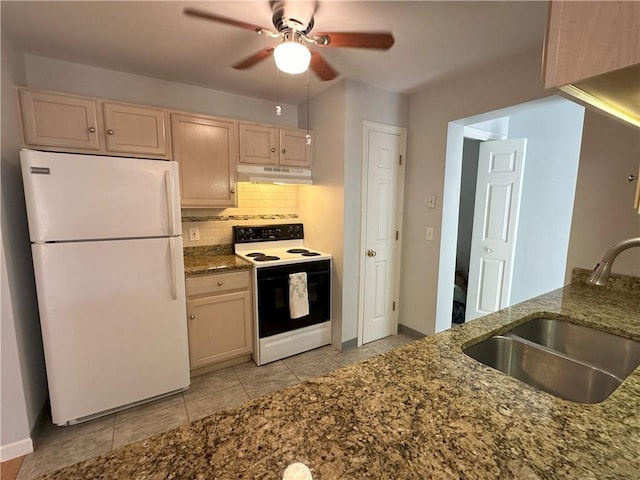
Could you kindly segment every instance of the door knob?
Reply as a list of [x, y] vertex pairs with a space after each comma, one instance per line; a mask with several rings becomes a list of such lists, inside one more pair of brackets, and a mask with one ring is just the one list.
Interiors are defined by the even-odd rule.
[[375, 257], [377, 254], [377, 252], [371, 249], [370, 248], [367, 252], [367, 256], [371, 257]]
[[491, 253], [494, 251], [493, 248], [489, 247], [484, 247], [485, 252], [490, 254]]

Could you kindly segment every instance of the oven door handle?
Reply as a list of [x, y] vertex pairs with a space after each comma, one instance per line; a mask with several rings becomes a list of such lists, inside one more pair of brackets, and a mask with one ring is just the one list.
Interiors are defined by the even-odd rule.
[[[287, 280], [288, 282], [289, 277], [288, 273], [287, 275], [271, 277], [262, 277], [258, 276], [258, 282], [263, 281], [270, 281]], [[306, 272], [308, 277], [310, 276], [323, 275], [328, 275], [330, 271], [315, 271], [313, 272]], [[300, 272], [295, 272], [298, 273]]]

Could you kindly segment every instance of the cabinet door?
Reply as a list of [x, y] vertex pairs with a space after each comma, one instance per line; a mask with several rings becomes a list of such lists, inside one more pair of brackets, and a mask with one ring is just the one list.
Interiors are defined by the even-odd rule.
[[544, 80], [546, 87], [561, 86], [640, 63], [640, 2], [595, 1], [591, 2], [561, 1], [551, 1], [549, 5], [549, 16], [545, 47], [544, 63], [545, 67]]
[[96, 101], [92, 99], [38, 91], [20, 90], [19, 92], [22, 114], [24, 141], [26, 145], [38, 146], [57, 147], [72, 149], [100, 150], [99, 129]]
[[279, 164], [283, 166], [303, 167], [310, 168], [312, 164], [311, 151], [311, 146], [306, 144], [306, 131], [293, 129], [280, 129], [280, 145]]
[[233, 293], [223, 294], [188, 301], [187, 306], [190, 358], [191, 369], [197, 368], [251, 353], [252, 349], [251, 318], [251, 299], [249, 291], [242, 291]]
[[278, 147], [277, 128], [261, 125], [239, 123], [240, 156], [239, 162], [243, 164], [272, 165], [276, 165], [278, 157]]
[[235, 173], [237, 161], [237, 147], [236, 122], [207, 117], [171, 114], [173, 150], [173, 158], [179, 163], [181, 186], [181, 204], [185, 207], [208, 207], [237, 206], [237, 199], [235, 185]]
[[166, 113], [163, 109], [125, 104], [104, 102], [103, 106], [106, 134], [106, 147], [108, 152], [138, 154], [157, 157], [168, 157], [166, 118]]

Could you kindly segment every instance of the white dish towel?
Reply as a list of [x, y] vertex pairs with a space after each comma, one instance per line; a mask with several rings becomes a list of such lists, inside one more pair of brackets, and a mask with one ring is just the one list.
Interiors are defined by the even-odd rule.
[[295, 319], [303, 317], [309, 314], [309, 308], [307, 284], [307, 276], [306, 272], [302, 272], [298, 273], [289, 274], [289, 302], [290, 318]]

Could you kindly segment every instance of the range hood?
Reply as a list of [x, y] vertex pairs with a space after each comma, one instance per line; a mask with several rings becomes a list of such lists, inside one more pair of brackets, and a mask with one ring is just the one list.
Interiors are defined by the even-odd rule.
[[312, 170], [308, 169], [292, 167], [238, 165], [237, 170], [237, 181], [240, 182], [266, 183], [271, 184], [299, 184], [308, 185], [312, 184]]

